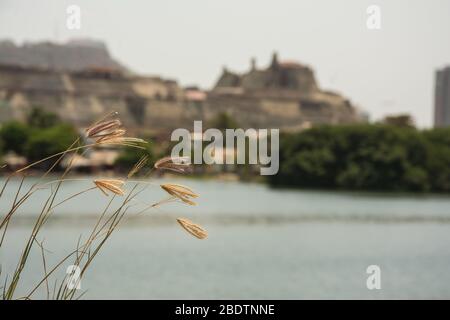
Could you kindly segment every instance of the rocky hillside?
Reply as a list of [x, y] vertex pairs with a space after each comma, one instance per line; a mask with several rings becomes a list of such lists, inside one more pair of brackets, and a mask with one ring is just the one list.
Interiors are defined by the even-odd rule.
[[101, 68], [119, 70], [125, 71], [125, 68], [111, 57], [105, 44], [101, 42], [92, 40], [73, 40], [63, 44], [58, 44], [49, 42], [33, 43], [26, 43], [22, 45], [16, 45], [13, 41], [0, 41], [0, 64], [5, 65], [51, 69], [63, 71], [78, 71], [89, 68]]

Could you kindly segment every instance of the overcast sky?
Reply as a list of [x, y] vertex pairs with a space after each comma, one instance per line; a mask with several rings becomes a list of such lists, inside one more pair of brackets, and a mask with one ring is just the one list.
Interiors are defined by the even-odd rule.
[[[281, 59], [298, 61], [312, 66], [322, 88], [337, 91], [345, 95], [356, 105], [368, 111], [374, 121], [385, 115], [406, 112], [412, 114], [421, 127], [431, 127], [433, 114], [434, 70], [450, 64], [450, 0], [388, 0], [384, 1], [348, 0], [270, 0], [125, 0], [41, 0], [37, 1], [15, 0], [0, 0], [0, 38], [8, 38], [17, 42], [43, 40], [65, 41], [70, 38], [89, 37], [105, 41], [114, 57], [138, 73], [157, 75], [176, 79], [183, 85], [197, 85], [209, 89], [220, 74], [223, 64], [241, 73], [249, 68], [251, 57], [255, 57], [259, 67], [264, 67], [269, 63], [272, 52], [277, 50]], [[70, 3], [81, 6], [81, 31], [66, 30], [66, 8]], [[368, 30], [366, 26], [367, 15], [366, 10], [371, 3], [381, 7], [381, 30]]]

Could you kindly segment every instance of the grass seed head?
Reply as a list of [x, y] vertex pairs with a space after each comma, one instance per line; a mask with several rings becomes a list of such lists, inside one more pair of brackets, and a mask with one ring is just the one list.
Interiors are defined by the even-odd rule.
[[157, 169], [163, 169], [180, 173], [184, 173], [190, 170], [190, 161], [189, 157], [173, 157], [169, 156], [163, 158], [159, 160], [154, 164], [154, 168]]
[[181, 185], [175, 184], [163, 184], [162, 183], [161, 188], [171, 195], [190, 205], [195, 205], [196, 203], [189, 199], [193, 198], [197, 198], [199, 196], [187, 187]]
[[199, 239], [205, 239], [208, 235], [207, 231], [200, 226], [201, 225], [196, 224], [189, 220], [184, 218], [178, 218], [177, 220], [180, 225], [189, 233]]
[[94, 180], [94, 183], [99, 189], [101, 191], [107, 196], [108, 196], [108, 192], [110, 192], [117, 195], [124, 195], [124, 191], [122, 188], [124, 184], [124, 181], [120, 180], [108, 179], [101, 179], [99, 180]]

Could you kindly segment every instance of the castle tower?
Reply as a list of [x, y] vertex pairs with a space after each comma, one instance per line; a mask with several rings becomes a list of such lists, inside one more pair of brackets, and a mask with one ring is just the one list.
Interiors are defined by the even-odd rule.
[[271, 67], [272, 68], [277, 68], [279, 66], [278, 57], [278, 53], [275, 51], [274, 51], [272, 56]]
[[251, 69], [249, 70], [253, 71], [256, 70], [256, 58], [252, 57], [254, 58], [251, 58]]

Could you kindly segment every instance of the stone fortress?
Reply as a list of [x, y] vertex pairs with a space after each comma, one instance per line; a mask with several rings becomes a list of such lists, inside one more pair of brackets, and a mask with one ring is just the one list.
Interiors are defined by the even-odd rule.
[[295, 131], [319, 124], [335, 124], [350, 123], [362, 121], [363, 117], [356, 108], [352, 106], [349, 100], [338, 94], [321, 90], [317, 83], [312, 69], [296, 62], [286, 61], [279, 61], [275, 52], [270, 65], [265, 69], [256, 69], [256, 61], [252, 58], [250, 70], [246, 73], [238, 74], [231, 72], [225, 68], [216, 85], [207, 95], [208, 110], [215, 112], [227, 112], [237, 119], [243, 119], [244, 125], [252, 127], [277, 127], [281, 129]]
[[338, 94], [321, 90], [316, 81], [312, 69], [299, 63], [279, 61], [275, 53], [267, 69], [257, 69], [253, 59], [249, 72], [238, 74], [225, 69], [213, 89], [206, 91], [195, 88], [182, 88], [176, 81], [133, 74], [112, 59], [103, 45], [75, 41], [69, 45], [45, 44], [44, 49], [41, 44], [18, 47], [10, 43], [0, 42], [0, 123], [13, 119], [24, 121], [32, 105], [58, 114], [62, 119], [73, 123], [81, 129], [111, 110], [118, 110], [125, 125], [130, 129], [155, 134], [166, 134], [179, 127], [191, 129], [194, 120], [210, 121], [222, 112], [232, 116], [242, 128], [279, 128], [286, 131], [296, 131], [318, 124], [338, 124], [365, 121], [363, 117], [347, 99]]

